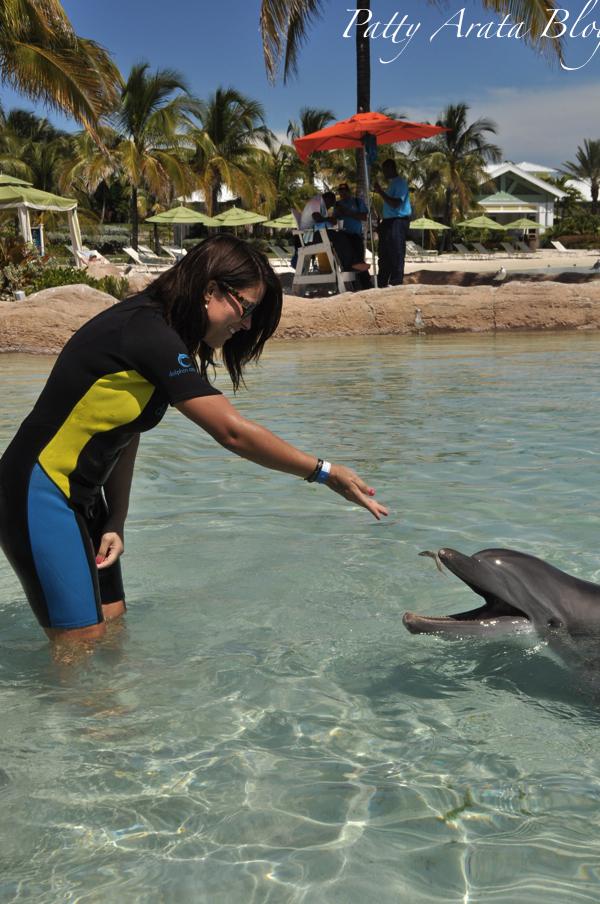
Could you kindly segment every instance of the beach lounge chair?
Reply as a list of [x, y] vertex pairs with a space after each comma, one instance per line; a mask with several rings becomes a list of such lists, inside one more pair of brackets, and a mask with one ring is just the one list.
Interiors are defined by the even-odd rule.
[[459, 254], [469, 257], [469, 258], [473, 258], [474, 256], [473, 252], [468, 249], [467, 246], [461, 243], [453, 243], [453, 246]]
[[148, 271], [153, 269], [156, 270], [161, 270], [171, 266], [173, 264], [172, 260], [162, 259], [155, 255], [154, 256], [155, 260], [149, 260], [142, 256], [133, 248], [124, 246], [122, 251], [129, 256], [136, 265]]
[[529, 245], [521, 240], [516, 240], [514, 244], [518, 250], [524, 253], [532, 255], [535, 254], [535, 249], [531, 249]]
[[269, 243], [269, 247], [272, 252], [271, 263], [280, 268], [285, 268], [291, 271], [295, 268], [291, 267], [290, 261], [294, 252], [288, 251], [278, 244]]
[[512, 244], [509, 242], [500, 242], [500, 244], [509, 256], [522, 258], [526, 256], [532, 256], [529, 247], [522, 242], [520, 243], [522, 248], [517, 247], [518, 243]]
[[417, 243], [412, 240], [406, 240], [406, 252], [409, 257], [414, 256], [425, 257], [437, 256], [437, 250], [428, 250], [424, 249]]
[[[358, 279], [358, 273], [354, 271], [342, 271], [340, 264], [332, 246], [326, 228], [320, 228], [312, 231], [294, 230], [294, 234], [298, 236], [300, 243], [296, 268], [292, 283], [292, 293], [301, 295], [303, 287], [313, 285], [333, 285], [339, 293], [346, 291], [346, 284], [353, 286]], [[329, 266], [329, 272], [321, 272], [314, 263], [321, 256], [324, 256]], [[310, 236], [313, 232], [320, 239], [310, 244]]]
[[158, 265], [166, 264], [170, 263], [172, 259], [170, 255], [166, 258], [156, 254], [153, 249], [148, 246], [138, 243], [138, 252], [147, 263], [155, 263]]
[[178, 261], [187, 254], [187, 250], [184, 248], [178, 248], [170, 246], [167, 246], [161, 243], [161, 249], [174, 261]]
[[571, 254], [578, 253], [577, 249], [569, 249], [564, 246], [560, 241], [555, 240], [551, 240], [551, 243], [555, 249], [561, 253]]
[[488, 257], [492, 256], [493, 252], [488, 249], [481, 243], [472, 242], [470, 246], [474, 249], [476, 253], [483, 256]]
[[86, 246], [82, 246], [81, 250], [75, 250], [71, 244], [66, 246], [75, 259], [78, 265], [87, 268], [90, 262], [96, 262], [110, 265], [110, 261], [96, 249], [91, 249]]

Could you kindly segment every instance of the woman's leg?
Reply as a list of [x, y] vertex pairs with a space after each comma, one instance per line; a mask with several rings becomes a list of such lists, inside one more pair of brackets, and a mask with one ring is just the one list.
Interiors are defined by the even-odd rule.
[[62, 645], [78, 644], [101, 639], [106, 634], [106, 624], [102, 621], [101, 623], [80, 628], [73, 628], [65, 629], [44, 627], [45, 633], [52, 642]]
[[[41, 625], [52, 638], [69, 636], [73, 639], [90, 639], [102, 636], [105, 629], [93, 547], [85, 520], [71, 508], [65, 496], [37, 464], [33, 468], [26, 486], [4, 487], [0, 500], [0, 542], [22, 584], [33, 610]], [[114, 595], [113, 600], [122, 598]]]

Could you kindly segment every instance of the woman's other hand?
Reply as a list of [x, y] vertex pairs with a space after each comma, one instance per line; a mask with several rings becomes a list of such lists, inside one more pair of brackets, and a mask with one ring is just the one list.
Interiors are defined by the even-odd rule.
[[352, 469], [343, 466], [332, 464], [330, 474], [325, 485], [350, 501], [355, 502], [370, 511], [377, 520], [381, 520], [382, 516], [388, 516], [388, 509], [374, 499], [375, 490], [367, 485]]
[[98, 569], [102, 569], [107, 568], [114, 564], [124, 551], [124, 545], [122, 537], [116, 532], [111, 531], [103, 534], [101, 540], [96, 557], [96, 562]]

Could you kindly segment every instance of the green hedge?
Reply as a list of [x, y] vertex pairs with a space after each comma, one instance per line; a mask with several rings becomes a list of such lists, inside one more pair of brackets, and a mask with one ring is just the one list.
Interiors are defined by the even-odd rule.
[[26, 290], [28, 294], [52, 287], [79, 284], [86, 284], [100, 291], [107, 293], [120, 300], [126, 297], [129, 291], [129, 282], [125, 277], [107, 276], [96, 278], [89, 276], [85, 271], [72, 267], [49, 267], [44, 269], [31, 285]]

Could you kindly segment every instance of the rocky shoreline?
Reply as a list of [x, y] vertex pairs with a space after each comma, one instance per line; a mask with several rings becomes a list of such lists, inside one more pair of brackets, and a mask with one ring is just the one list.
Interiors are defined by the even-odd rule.
[[[530, 281], [525, 279], [506, 279], [499, 283], [487, 274], [458, 273], [455, 282], [470, 281], [471, 285], [453, 284], [452, 274], [429, 273], [431, 278], [446, 277], [441, 285], [418, 281], [418, 274], [411, 274], [404, 286], [312, 299], [285, 296], [281, 321], [274, 338], [280, 340], [376, 335], [397, 335], [520, 330], [600, 330], [600, 279], [593, 278], [582, 281], [574, 274], [566, 273], [563, 281], [545, 278]], [[33, 354], [57, 354], [74, 331], [89, 318], [115, 302], [113, 298], [84, 284], [44, 290], [18, 302], [0, 302], [0, 352], [15, 352]], [[472, 276], [487, 277], [484, 282], [473, 282]]]

